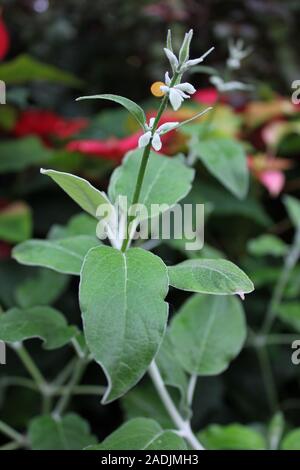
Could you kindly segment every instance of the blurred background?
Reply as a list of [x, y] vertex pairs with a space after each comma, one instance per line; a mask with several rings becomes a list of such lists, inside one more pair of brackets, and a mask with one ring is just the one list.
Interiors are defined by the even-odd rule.
[[[167, 64], [163, 51], [167, 29], [171, 27], [175, 44], [179, 45], [185, 32], [193, 27], [192, 57], [198, 57], [211, 47], [216, 47], [204, 64], [223, 73], [228, 55], [228, 39], [242, 38], [252, 51], [235, 78], [254, 86], [250, 93], [231, 93], [222, 98], [216, 118], [216, 126], [222, 134], [241, 141], [246, 151], [251, 180], [249, 195], [243, 200], [236, 199], [198, 163], [196, 199], [207, 204], [211, 212], [206, 228], [206, 240], [210, 246], [244, 268], [256, 285], [256, 293], [246, 300], [248, 320], [253, 329], [260, 324], [282, 263], [278, 257], [259, 257], [248, 241], [266, 232], [278, 237], [285, 243], [291, 243], [293, 231], [281, 201], [282, 194], [300, 195], [300, 115], [298, 106], [291, 102], [292, 82], [300, 78], [300, 45], [298, 39], [300, 1], [247, 0], [243, 1], [195, 0], [166, 0], [156, 1], [134, 0], [2, 0], [0, 14], [0, 79], [6, 83], [6, 105], [0, 105], [0, 305], [3, 311], [15, 305], [28, 306], [38, 303], [53, 303], [74, 323], [81, 324], [77, 300], [77, 279], [56, 274], [54, 294], [48, 292], [48, 275], [42, 270], [20, 266], [10, 258], [11, 249], [17, 243], [32, 237], [44, 239], [53, 224], [66, 225], [70, 217], [78, 213], [76, 206], [48, 179], [39, 174], [40, 165], [73, 172], [87, 178], [101, 189], [106, 189], [111, 171], [137, 143], [138, 130], [125, 111], [98, 101], [75, 102], [76, 96], [100, 93], [112, 93], [125, 96], [144, 105], [150, 115], [159, 102], [150, 92], [151, 83], [163, 79]], [[198, 427], [214, 422], [261, 422], [269, 419], [274, 410], [255, 351], [246, 348], [226, 373], [219, 377], [200, 379], [195, 405], [194, 425]], [[136, 389], [120, 402], [102, 408], [99, 397], [75, 397], [71, 407], [88, 420], [100, 440], [116, 427], [125, 417], [159, 414], [157, 402], [145, 378], [143, 395]], [[23, 428], [38, 411], [36, 396], [32, 391], [8, 386], [7, 376], [24, 374], [16, 357], [9, 352], [8, 365], [0, 368], [0, 417], [12, 425]], [[271, 365], [277, 398], [289, 422], [296, 426], [300, 422], [299, 369], [291, 364], [289, 347], [275, 347], [270, 349]], [[216, 94], [209, 80], [209, 70], [201, 70], [189, 77], [198, 92], [180, 111], [182, 120], [216, 101]], [[48, 377], [53, 377], [68, 358], [68, 349], [41, 353], [40, 343], [29, 346]], [[186, 151], [187, 136], [179, 133], [164, 143], [163, 152], [170, 155]], [[156, 251], [171, 264], [183, 260], [183, 253], [168, 246], [159, 246]], [[300, 268], [295, 271], [286, 295], [292, 299], [300, 298]], [[106, 383], [99, 367], [93, 364], [84, 378], [85, 383]], [[172, 312], [183, 302], [183, 295], [172, 291], [169, 299]], [[27, 285], [34, 282], [37, 300]], [[282, 324], [278, 331], [289, 332]]]

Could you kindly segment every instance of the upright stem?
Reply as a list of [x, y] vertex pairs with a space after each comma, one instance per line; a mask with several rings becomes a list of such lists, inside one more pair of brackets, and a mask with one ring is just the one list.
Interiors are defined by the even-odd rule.
[[[145, 148], [143, 154], [142, 159], [137, 178], [136, 184], [132, 201], [132, 207], [139, 202], [140, 195], [144, 178], [147, 165], [150, 153], [151, 148], [152, 138], [149, 143]], [[153, 136], [158, 126], [161, 117], [163, 113], [167, 106], [169, 97], [167, 93], [162, 100], [157, 114], [151, 130], [152, 136]], [[122, 244], [121, 251], [125, 252], [127, 248], [130, 241], [130, 226], [135, 217], [133, 214], [128, 217], [125, 237]], [[171, 81], [170, 86], [171, 87], [175, 84], [179, 74], [175, 73]]]
[[185, 438], [193, 449], [198, 450], [204, 450], [204, 447], [200, 443], [194, 434], [191, 428], [189, 421], [186, 421], [182, 418], [172, 400], [166, 388], [161, 376], [158, 368], [154, 360], [152, 362], [148, 370], [148, 372], [159, 395], [163, 403], [171, 418], [178, 430], [181, 436]]
[[65, 410], [68, 405], [71, 398], [74, 387], [79, 383], [85, 370], [88, 361], [86, 357], [82, 358], [79, 358], [75, 366], [74, 365], [74, 370], [69, 382], [65, 389], [65, 393], [61, 397], [57, 404], [53, 413], [54, 417], [60, 417]]
[[18, 343], [14, 343], [12, 347], [19, 357], [25, 367], [33, 379], [40, 391], [43, 393], [47, 387], [47, 382], [27, 351], [23, 345]]
[[293, 244], [290, 251], [285, 259], [284, 266], [282, 272], [276, 285], [271, 299], [261, 331], [262, 333], [267, 334], [270, 330], [276, 317], [277, 311], [281, 303], [285, 288], [290, 278], [291, 273], [293, 269], [297, 263], [300, 257], [300, 226], [296, 232]]
[[24, 443], [24, 438], [23, 436], [8, 425], [2, 421], [0, 421], [0, 432], [4, 434], [8, 437], [19, 443]]

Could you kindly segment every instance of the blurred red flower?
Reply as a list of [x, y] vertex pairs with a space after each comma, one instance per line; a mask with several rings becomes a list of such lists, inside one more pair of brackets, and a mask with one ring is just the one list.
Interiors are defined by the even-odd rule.
[[42, 138], [46, 141], [49, 137], [53, 136], [61, 139], [65, 139], [71, 137], [88, 126], [88, 120], [84, 118], [64, 118], [50, 111], [40, 110], [28, 110], [21, 113], [17, 121], [13, 132], [17, 137], [21, 137], [31, 135], [36, 135]]
[[248, 166], [252, 173], [263, 186], [265, 186], [269, 193], [273, 197], [277, 197], [281, 192], [285, 184], [285, 176], [284, 171], [290, 168], [294, 165], [290, 160], [279, 158], [265, 154], [259, 154], [255, 156], [248, 156]]
[[192, 100], [197, 102], [201, 104], [210, 105], [211, 105], [215, 104], [218, 99], [218, 93], [216, 89], [212, 87], [208, 87], [210, 88], [205, 88], [201, 90], [199, 90], [193, 95]]
[[138, 140], [142, 132], [138, 132], [134, 134], [124, 138], [119, 139], [114, 137], [103, 140], [90, 139], [82, 140], [78, 140], [72, 141], [67, 144], [67, 149], [71, 151], [76, 151], [88, 155], [96, 157], [101, 157], [108, 160], [112, 160], [117, 162], [121, 161], [125, 153], [136, 148], [138, 144]]
[[9, 49], [10, 45], [10, 39], [9, 34], [7, 30], [6, 26], [1, 16], [0, 19], [0, 60], [4, 59]]

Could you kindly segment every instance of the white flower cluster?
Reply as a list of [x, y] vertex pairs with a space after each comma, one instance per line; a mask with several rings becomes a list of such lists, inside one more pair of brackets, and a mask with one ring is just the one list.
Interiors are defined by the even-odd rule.
[[157, 129], [152, 136], [152, 129], [156, 118], [151, 118], [148, 125], [146, 123], [146, 131], [139, 139], [138, 144], [139, 148], [147, 147], [152, 137], [152, 147], [157, 151], [161, 150], [162, 144], [160, 136], [178, 127], [179, 123], [177, 122], [172, 122], [166, 123], [157, 128]]
[[164, 93], [168, 93], [171, 105], [175, 111], [179, 109], [184, 99], [190, 98], [191, 94], [195, 93], [195, 88], [189, 82], [180, 83], [181, 78], [183, 73], [190, 69], [192, 67], [202, 62], [206, 57], [209, 54], [214, 50], [214, 47], [211, 48], [200, 57], [195, 59], [189, 59], [190, 44], [193, 34], [193, 30], [190, 30], [185, 36], [177, 58], [173, 51], [170, 31], [168, 31], [167, 46], [164, 50], [172, 68], [173, 76], [178, 76], [177, 80], [173, 83], [169, 76], [168, 71], [165, 76], [165, 85], [160, 87]]
[[[177, 111], [180, 107], [184, 100], [190, 98], [190, 95], [194, 94], [196, 90], [193, 85], [187, 82], [181, 83], [181, 78], [184, 72], [203, 61], [207, 55], [213, 51], [214, 47], [210, 48], [205, 54], [198, 58], [190, 60], [189, 55], [190, 45], [194, 30], [190, 30], [185, 36], [177, 58], [173, 51], [170, 31], [168, 31], [167, 42], [167, 46], [164, 50], [172, 69], [173, 76], [171, 80], [168, 72], [165, 73], [165, 84], [160, 87], [161, 91], [167, 95], [174, 110]], [[157, 151], [161, 150], [162, 144], [160, 136], [183, 125], [188, 122], [199, 117], [212, 108], [207, 109], [190, 119], [179, 124], [178, 122], [169, 122], [160, 126], [155, 130], [155, 118], [151, 118], [148, 124], [143, 125], [145, 132], [140, 136], [138, 144], [139, 148], [143, 148], [151, 143], [152, 147]]]
[[229, 50], [229, 56], [227, 60], [227, 66], [231, 69], [235, 70], [240, 68], [241, 66], [241, 60], [245, 59], [252, 51], [253, 50], [249, 47], [244, 49], [244, 43], [242, 39], [238, 39], [235, 44], [232, 39], [231, 41], [230, 39], [228, 46]]

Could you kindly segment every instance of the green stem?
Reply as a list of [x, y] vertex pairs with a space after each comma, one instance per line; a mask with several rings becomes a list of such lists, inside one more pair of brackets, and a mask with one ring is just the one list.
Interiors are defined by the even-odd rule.
[[0, 447], [0, 451], [11, 450], [16, 450], [20, 448], [23, 444], [20, 442], [13, 441], [1, 446]]
[[281, 303], [284, 293], [284, 291], [289, 280], [292, 272], [300, 257], [300, 226], [296, 232], [294, 240], [291, 249], [287, 255], [284, 264], [282, 272], [276, 285], [268, 308], [264, 322], [261, 328], [261, 333], [267, 334], [270, 330], [276, 317], [278, 309]]
[[[145, 148], [143, 154], [142, 159], [137, 178], [136, 184], [132, 201], [132, 206], [136, 205], [139, 201], [141, 191], [144, 178], [149, 157], [151, 148], [152, 138]], [[153, 136], [158, 126], [161, 117], [166, 108], [168, 103], [169, 96], [167, 93], [162, 100], [157, 114], [151, 130], [152, 136]], [[130, 226], [136, 216], [133, 215], [128, 216], [125, 237], [122, 244], [121, 251], [125, 252], [129, 244], [131, 235], [130, 230]], [[170, 84], [170, 88], [175, 84], [179, 74], [175, 73], [172, 79]]]
[[261, 370], [265, 388], [270, 410], [272, 414], [278, 411], [279, 407], [279, 402], [277, 394], [276, 386], [274, 380], [273, 374], [269, 357], [267, 349], [263, 347], [256, 350]]
[[18, 343], [18, 344], [14, 343], [12, 346], [14, 350], [17, 354], [25, 367], [29, 373], [32, 377], [37, 386], [41, 392], [42, 393], [44, 393], [45, 389], [47, 389], [47, 382], [27, 351], [23, 345]]
[[61, 397], [57, 404], [53, 413], [53, 415], [57, 416], [61, 416], [67, 407], [73, 394], [73, 390], [81, 380], [83, 374], [88, 363], [88, 359], [86, 358], [79, 358], [74, 368], [73, 373], [67, 386], [66, 387], [65, 392]]
[[0, 421], [0, 432], [1, 432], [8, 437], [19, 443], [23, 443], [24, 441], [24, 440], [23, 436], [11, 427], [2, 421]]

